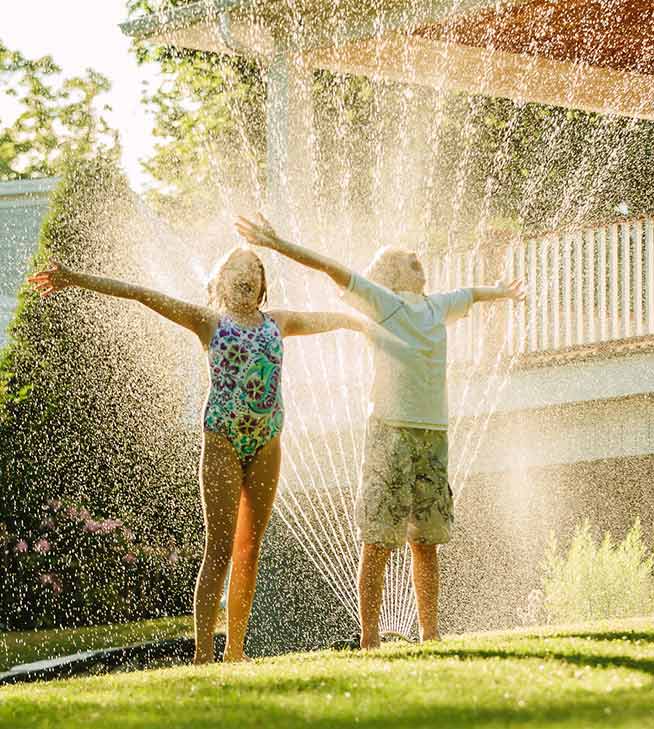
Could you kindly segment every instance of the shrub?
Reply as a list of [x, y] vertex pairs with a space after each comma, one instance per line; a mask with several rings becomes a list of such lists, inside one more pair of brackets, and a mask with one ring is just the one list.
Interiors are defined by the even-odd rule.
[[5, 566], [8, 581], [3, 590], [3, 601], [11, 596], [12, 604], [5, 604], [4, 611], [9, 617], [7, 628], [28, 624], [36, 628], [128, 621], [146, 615], [152, 617], [179, 613], [186, 605], [180, 603], [180, 592], [175, 585], [193, 575], [197, 568], [197, 559], [191, 554], [185, 553], [171, 540], [166, 548], [154, 548], [139, 542], [133, 530], [126, 526], [121, 519], [99, 518], [91, 513], [87, 507], [74, 502], [54, 499], [40, 507], [40, 524], [27, 532], [12, 533], [4, 523], [0, 523], [0, 542], [4, 548]]
[[654, 606], [654, 556], [649, 553], [643, 541], [640, 523], [638, 518], [623, 541], [616, 544], [608, 532], [600, 543], [594, 540], [588, 520], [576, 527], [574, 535], [567, 553], [561, 551], [555, 537], [551, 537], [542, 566], [543, 576], [544, 609], [548, 622], [570, 622], [634, 616], [651, 613]]
[[[194, 580], [193, 570], [175, 573], [180, 579], [173, 585], [169, 566], [159, 570], [156, 554], [164, 554], [170, 544], [179, 545], [179, 551], [200, 556], [202, 527], [197, 488], [198, 433], [182, 425], [184, 404], [179, 392], [186, 387], [175, 352], [183, 352], [175, 327], [135, 304], [71, 288], [43, 301], [25, 285], [10, 330], [11, 340], [0, 358], [0, 523], [4, 525], [5, 546], [0, 545], [0, 623], [17, 628], [152, 616], [175, 605], [190, 611]], [[139, 236], [143, 235], [138, 204], [116, 164], [99, 159], [70, 163], [52, 197], [49, 211], [42, 227], [34, 267], [43, 266], [51, 256], [82, 270], [147, 282], [147, 263], [139, 255]], [[59, 501], [88, 513], [90, 519], [103, 524], [122, 519], [134, 532], [138, 567], [128, 569], [120, 563], [127, 545], [118, 542], [120, 529], [103, 538], [84, 530], [84, 523], [56, 515], [56, 537], [43, 531], [43, 504]], [[35, 554], [32, 547], [41, 538], [56, 544], [69, 561], [47, 566], [54, 554]], [[172, 598], [156, 587], [157, 580], [168, 581]], [[14, 550], [21, 540], [30, 548], [23, 556]], [[72, 598], [75, 585], [86, 594]], [[152, 575], [140, 566], [153, 562]], [[68, 606], [62, 610], [64, 589]]]

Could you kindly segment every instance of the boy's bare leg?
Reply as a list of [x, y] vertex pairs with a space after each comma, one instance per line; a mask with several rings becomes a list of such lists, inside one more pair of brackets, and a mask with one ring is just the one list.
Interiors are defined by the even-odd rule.
[[380, 643], [379, 621], [384, 583], [385, 568], [391, 551], [383, 546], [372, 544], [364, 544], [361, 552], [358, 583], [359, 591], [359, 610], [362, 633], [361, 638], [361, 648], [368, 649], [379, 647]]
[[438, 624], [438, 602], [439, 582], [438, 559], [437, 545], [411, 544], [412, 556], [412, 576], [416, 599], [421, 641], [434, 640], [439, 639]]

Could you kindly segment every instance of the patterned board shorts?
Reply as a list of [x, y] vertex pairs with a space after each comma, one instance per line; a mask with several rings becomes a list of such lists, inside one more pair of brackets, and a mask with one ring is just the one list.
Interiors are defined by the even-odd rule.
[[447, 432], [443, 431], [391, 426], [380, 420], [372, 418], [368, 421], [361, 479], [355, 510], [355, 517], [361, 541], [368, 544], [378, 544], [391, 548], [398, 547], [407, 542], [421, 544], [440, 544], [448, 542], [453, 524], [453, 499], [448, 480], [448, 451]]

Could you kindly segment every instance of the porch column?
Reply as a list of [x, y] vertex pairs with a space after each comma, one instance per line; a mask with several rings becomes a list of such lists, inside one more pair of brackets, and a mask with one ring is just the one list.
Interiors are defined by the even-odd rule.
[[285, 217], [289, 223], [297, 221], [300, 211], [310, 211], [313, 206], [313, 126], [312, 71], [300, 56], [292, 56], [285, 52], [279, 52], [269, 67], [267, 81], [267, 161], [268, 199], [270, 207], [280, 218]]

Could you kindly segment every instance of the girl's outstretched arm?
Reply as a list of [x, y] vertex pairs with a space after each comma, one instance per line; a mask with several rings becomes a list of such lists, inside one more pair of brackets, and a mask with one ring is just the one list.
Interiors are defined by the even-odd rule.
[[301, 312], [283, 310], [279, 311], [271, 311], [270, 314], [279, 326], [282, 336], [304, 336], [330, 332], [335, 330], [344, 329], [363, 332], [367, 330], [367, 323], [356, 317], [346, 314], [331, 312]]
[[39, 272], [27, 279], [42, 296], [46, 297], [59, 290], [69, 287], [79, 287], [102, 294], [137, 301], [173, 322], [194, 332], [204, 343], [209, 341], [215, 328], [216, 314], [209, 308], [196, 305], [171, 297], [157, 291], [119, 280], [91, 275], [74, 271], [53, 260], [50, 268]]
[[370, 320], [346, 314], [327, 312], [272, 311], [270, 314], [278, 324], [283, 337], [294, 336], [304, 336], [329, 332], [340, 329], [345, 329], [359, 332], [363, 334], [374, 344], [388, 353], [395, 356], [406, 353], [407, 345], [398, 338]]
[[243, 217], [239, 217], [236, 226], [238, 233], [251, 244], [256, 246], [268, 248], [288, 257], [305, 266], [326, 273], [338, 286], [347, 287], [352, 276], [352, 271], [335, 260], [304, 247], [281, 239], [263, 216], [259, 215], [259, 223], [255, 223]]

